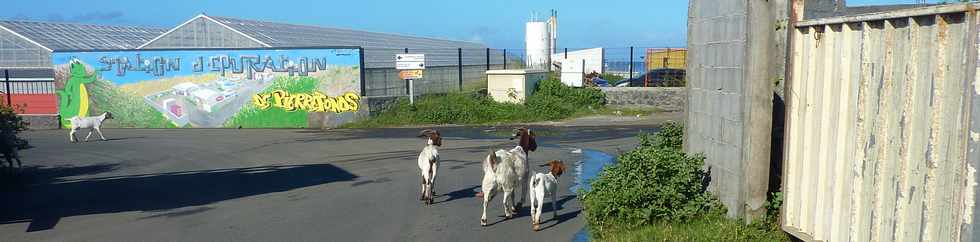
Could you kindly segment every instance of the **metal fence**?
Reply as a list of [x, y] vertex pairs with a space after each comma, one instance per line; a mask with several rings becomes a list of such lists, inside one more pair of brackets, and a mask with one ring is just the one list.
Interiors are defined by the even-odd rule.
[[[377, 62], [386, 58], [366, 58], [372, 60], [365, 63], [366, 96], [407, 96], [407, 82], [399, 78], [399, 71], [394, 68], [394, 55], [399, 53], [426, 54], [426, 67], [423, 78], [416, 80], [415, 86], [417, 95], [456, 91], [465, 89], [486, 87], [486, 70], [519, 69], [526, 67], [526, 49], [467, 49], [463, 48], [451, 49], [419, 49], [403, 48], [401, 49], [365, 49], [365, 56], [391, 56], [390, 60]], [[601, 54], [598, 72], [621, 76], [623, 78], [637, 77], [652, 69], [664, 68], [685, 69], [687, 49], [680, 47], [667, 48], [635, 47], [619, 47], [617, 48], [599, 48]], [[561, 59], [568, 58], [575, 58], [578, 53], [595, 50], [597, 48], [558, 48], [551, 57], [552, 64], [557, 68]]]
[[52, 113], [57, 111], [51, 109], [56, 104], [54, 98], [56, 88], [54, 81], [49, 78], [23, 78], [13, 74], [11, 70], [5, 69], [0, 70], [0, 102], [6, 106], [18, 105], [26, 108], [26, 110], [19, 110], [17, 111], [28, 113]]

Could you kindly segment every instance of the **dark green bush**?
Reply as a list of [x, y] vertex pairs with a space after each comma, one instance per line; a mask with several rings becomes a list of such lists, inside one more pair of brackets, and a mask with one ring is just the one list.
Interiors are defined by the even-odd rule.
[[531, 99], [538, 97], [555, 97], [560, 98], [565, 102], [583, 107], [591, 107], [595, 108], [605, 104], [605, 95], [600, 90], [592, 88], [576, 88], [565, 85], [559, 80], [554, 78], [550, 78], [539, 82], [536, 91], [532, 96]]
[[660, 148], [682, 149], [684, 127], [680, 124], [675, 122], [668, 122], [661, 126], [658, 132], [651, 136], [647, 135], [641, 135], [639, 138], [642, 147], [650, 146]]
[[28, 142], [24, 139], [18, 137], [17, 134], [22, 131], [27, 130], [27, 123], [19, 116], [17, 114], [15, 110], [21, 107], [12, 107], [4, 105], [0, 105], [0, 145], [13, 145], [18, 147], [18, 149], [25, 149], [29, 147]]
[[715, 197], [704, 190], [703, 181], [705, 174], [702, 169], [704, 159], [701, 155], [689, 156], [680, 149], [680, 141], [683, 137], [682, 126], [677, 124], [669, 124], [652, 137], [646, 134], [640, 134], [641, 145], [635, 149], [620, 156], [617, 163], [604, 169], [592, 183], [592, 190], [583, 193], [582, 199], [586, 212], [586, 218], [591, 229], [599, 234], [604, 230], [620, 227], [633, 227], [653, 224], [657, 222], [684, 221], [722, 214], [725, 210]]

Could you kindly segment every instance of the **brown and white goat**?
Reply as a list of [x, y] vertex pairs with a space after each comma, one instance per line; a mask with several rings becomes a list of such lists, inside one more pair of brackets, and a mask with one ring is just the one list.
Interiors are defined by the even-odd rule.
[[432, 204], [434, 195], [434, 183], [438, 168], [439, 154], [438, 147], [442, 145], [442, 138], [438, 131], [429, 129], [421, 131], [418, 137], [426, 137], [426, 145], [422, 150], [418, 158], [418, 163], [421, 174], [421, 191], [420, 200], [424, 201], [427, 204]]
[[514, 190], [518, 184], [518, 178], [515, 164], [517, 160], [526, 160], [526, 154], [520, 146], [518, 146], [510, 150], [498, 150], [487, 155], [483, 163], [483, 167], [484, 175], [481, 186], [483, 196], [483, 207], [481, 219], [481, 225], [486, 227], [487, 223], [486, 211], [489, 203], [495, 196], [497, 192], [503, 192], [503, 205], [504, 213], [507, 219], [512, 218], [515, 211], [513, 203]]
[[522, 204], [527, 194], [528, 185], [527, 183], [529, 171], [527, 155], [529, 151], [534, 151], [537, 147], [533, 132], [527, 128], [522, 127], [515, 130], [511, 139], [519, 138], [520, 140], [517, 146], [509, 150], [500, 149], [487, 155], [483, 163], [484, 177], [482, 183], [482, 192], [476, 195], [483, 198], [483, 212], [481, 218], [481, 225], [487, 226], [486, 211], [487, 205], [494, 197], [497, 191], [504, 193], [503, 200], [505, 215], [508, 219], [513, 217], [520, 205], [515, 203], [516, 190], [520, 187], [523, 191], [521, 198]]
[[514, 135], [509, 139], [519, 139], [518, 147], [521, 147], [524, 153], [523, 159], [515, 160], [515, 171], [518, 178], [517, 184], [520, 184], [521, 188], [521, 202], [516, 204], [514, 208], [516, 213], [516, 208], [521, 206], [525, 201], [525, 199], [528, 195], [528, 181], [530, 174], [529, 162], [528, 158], [529, 152], [537, 150], [537, 145], [535, 135], [530, 128], [521, 127], [514, 130]]
[[536, 173], [531, 179], [530, 184], [530, 202], [532, 221], [532, 229], [537, 232], [540, 228], [541, 216], [545, 195], [550, 195], [553, 214], [553, 217], [557, 218], [558, 207], [556, 205], [559, 183], [558, 178], [563, 174], [566, 169], [564, 163], [560, 160], [553, 160], [549, 162], [548, 161], [549, 169], [548, 173]]

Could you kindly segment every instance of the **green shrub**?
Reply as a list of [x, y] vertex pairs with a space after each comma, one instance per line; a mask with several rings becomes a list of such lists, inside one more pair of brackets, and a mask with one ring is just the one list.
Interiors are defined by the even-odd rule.
[[13, 107], [5, 105], [0, 105], [0, 140], [0, 145], [12, 145], [17, 146], [18, 149], [25, 149], [29, 147], [28, 141], [17, 136], [18, 133], [27, 129], [27, 123], [23, 121], [22, 117], [18, 116], [15, 110], [22, 109], [21, 107]]
[[724, 213], [725, 209], [715, 197], [705, 191], [702, 181], [705, 175], [702, 169], [704, 158], [699, 155], [689, 156], [679, 149], [682, 136], [682, 126], [678, 124], [664, 125], [662, 130], [651, 137], [645, 133], [640, 135], [641, 144], [636, 149], [621, 155], [617, 163], [604, 169], [592, 183], [592, 190], [583, 193], [582, 200], [585, 208], [587, 221], [594, 234], [601, 235], [603, 230], [627, 228], [653, 224], [658, 222], [687, 221], [708, 216], [717, 216]]
[[652, 136], [646, 135], [641, 135], [639, 138], [642, 147], [650, 146], [658, 148], [665, 148], [681, 150], [682, 149], [683, 137], [683, 126], [677, 122], [670, 121], [661, 126], [660, 130]]
[[565, 102], [583, 107], [589, 107], [596, 108], [605, 104], [605, 94], [600, 90], [592, 88], [576, 88], [565, 85], [559, 80], [555, 78], [549, 78], [539, 82], [536, 90], [530, 99], [544, 97], [548, 96], [560, 98]]
[[764, 205], [767, 210], [765, 218], [753, 222], [757, 225], [756, 227], [773, 231], [781, 231], [779, 220], [780, 213], [783, 202], [783, 192], [773, 192], [768, 196], [767, 200]]

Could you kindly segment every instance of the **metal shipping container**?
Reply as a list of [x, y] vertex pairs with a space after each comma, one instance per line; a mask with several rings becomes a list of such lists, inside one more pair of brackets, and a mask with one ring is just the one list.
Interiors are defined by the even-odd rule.
[[977, 169], [980, 161], [980, 85], [977, 81], [977, 27], [976, 4], [953, 4], [869, 14], [799, 21], [791, 33], [790, 74], [786, 89], [787, 121], [784, 151], [783, 189], [785, 193], [782, 226], [788, 232], [807, 241], [978, 241], [976, 217]]

